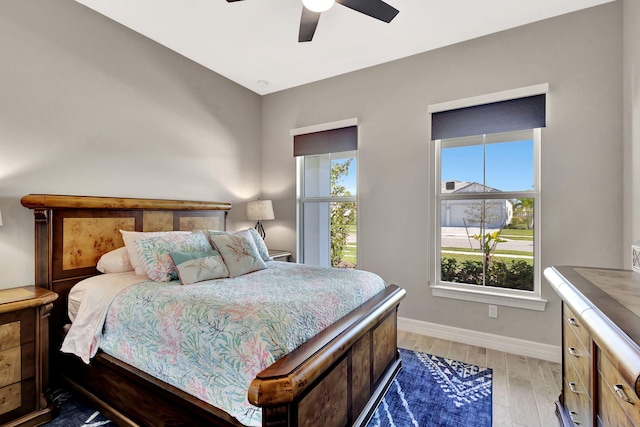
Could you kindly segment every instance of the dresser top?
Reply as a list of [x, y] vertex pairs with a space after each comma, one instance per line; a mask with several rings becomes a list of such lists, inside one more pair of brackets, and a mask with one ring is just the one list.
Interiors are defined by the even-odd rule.
[[634, 313], [635, 315], [640, 317], [640, 274], [627, 270], [616, 270], [573, 267], [575, 271], [594, 285], [599, 288], [622, 305]]
[[549, 283], [578, 316], [583, 317], [589, 312], [594, 310], [602, 314], [604, 319], [626, 335], [640, 348], [640, 275], [629, 270], [604, 269], [568, 266], [550, 267], [545, 270], [545, 277]]

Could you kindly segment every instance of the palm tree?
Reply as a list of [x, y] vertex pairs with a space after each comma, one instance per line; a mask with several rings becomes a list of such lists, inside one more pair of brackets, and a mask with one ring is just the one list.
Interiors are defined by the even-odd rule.
[[517, 199], [514, 203], [514, 209], [519, 215], [524, 217], [526, 225], [529, 230], [533, 228], [534, 210], [534, 202], [533, 198], [526, 198], [522, 199]]

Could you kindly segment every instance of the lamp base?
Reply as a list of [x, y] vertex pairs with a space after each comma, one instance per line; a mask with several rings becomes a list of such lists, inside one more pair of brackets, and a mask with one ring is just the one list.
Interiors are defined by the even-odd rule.
[[266, 233], [260, 221], [258, 221], [255, 226], [255, 228], [258, 232], [262, 238], [264, 240], [266, 237]]

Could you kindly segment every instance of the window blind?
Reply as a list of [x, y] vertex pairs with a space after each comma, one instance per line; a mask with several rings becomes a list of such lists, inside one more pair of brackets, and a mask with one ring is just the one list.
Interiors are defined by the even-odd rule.
[[453, 138], [538, 128], [546, 126], [546, 95], [542, 94], [509, 100], [432, 113], [431, 140]]
[[357, 148], [357, 126], [350, 126], [341, 128], [299, 135], [294, 135], [294, 156], [303, 156], [310, 155], [331, 153], [356, 150]]

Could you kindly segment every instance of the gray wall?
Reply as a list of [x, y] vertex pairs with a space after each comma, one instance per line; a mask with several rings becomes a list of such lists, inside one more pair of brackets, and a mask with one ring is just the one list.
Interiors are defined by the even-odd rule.
[[290, 129], [355, 117], [360, 118], [359, 175], [359, 267], [379, 274], [388, 282], [407, 288], [408, 296], [401, 305], [400, 316], [419, 320], [556, 345], [560, 344], [560, 301], [548, 285], [543, 283], [543, 297], [549, 300], [545, 313], [502, 307], [498, 319], [489, 319], [487, 305], [433, 297], [427, 284], [430, 237], [425, 225], [431, 214], [427, 183], [429, 175], [429, 104], [437, 103], [542, 83], [550, 83], [547, 129], [542, 132], [542, 230], [541, 249], [543, 266], [569, 264], [615, 267], [623, 266], [622, 239], [622, 3], [617, 2], [522, 27], [263, 97], [262, 124], [263, 154], [263, 195], [273, 199], [277, 218], [267, 236], [269, 246], [295, 249], [295, 166]]
[[625, 258], [625, 268], [631, 268], [630, 244], [640, 240], [640, 24], [640, 3], [636, 0], [624, 0], [624, 23], [623, 27], [624, 35], [624, 58], [623, 77], [624, 87], [623, 91], [624, 107], [624, 201], [623, 209], [624, 217], [624, 228], [623, 251]]
[[2, 0], [0, 11], [0, 203], [4, 224], [0, 230], [0, 288], [33, 284], [33, 214], [18, 202], [27, 193], [41, 193], [231, 201], [235, 207], [230, 216], [232, 227], [245, 220], [244, 201], [260, 196], [260, 121], [261, 102], [259, 96], [71, 0]]

